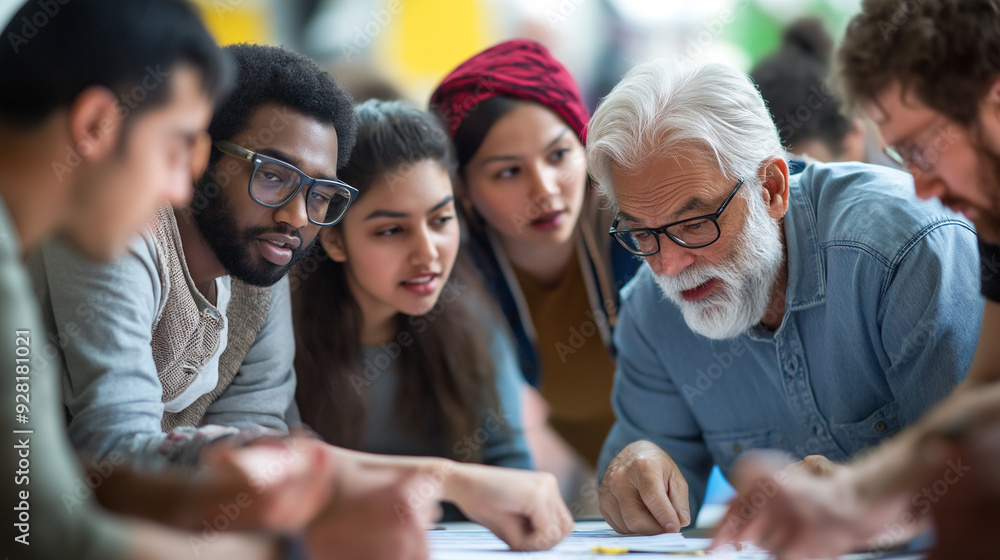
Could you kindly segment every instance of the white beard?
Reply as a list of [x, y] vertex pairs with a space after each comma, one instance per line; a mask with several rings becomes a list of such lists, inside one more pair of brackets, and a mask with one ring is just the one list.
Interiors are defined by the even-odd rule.
[[[748, 218], [743, 232], [738, 236], [730, 258], [722, 264], [687, 268], [675, 277], [654, 274], [654, 278], [663, 294], [679, 307], [688, 326], [695, 332], [711, 339], [721, 340], [739, 336], [760, 322], [767, 311], [773, 288], [784, 260], [783, 244], [778, 221], [771, 217], [757, 189], [752, 189], [753, 195], [748, 198]], [[700, 286], [713, 278], [719, 280], [712, 294], [700, 301], [690, 302], [681, 297], [681, 292]], [[666, 239], [661, 239], [661, 243], [673, 243]]]

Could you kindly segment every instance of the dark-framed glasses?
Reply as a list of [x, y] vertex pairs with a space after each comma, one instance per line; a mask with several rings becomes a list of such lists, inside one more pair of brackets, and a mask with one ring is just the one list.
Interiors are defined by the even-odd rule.
[[307, 214], [309, 222], [321, 226], [332, 226], [340, 221], [359, 193], [356, 189], [339, 180], [314, 179], [288, 163], [247, 149], [228, 141], [219, 141], [213, 145], [225, 154], [245, 160], [254, 165], [248, 187], [250, 196], [256, 203], [269, 208], [280, 208], [295, 198], [303, 188], [307, 188]]
[[659, 234], [663, 234], [682, 247], [690, 249], [701, 248], [710, 245], [719, 239], [721, 232], [718, 220], [744, 182], [741, 177], [731, 192], [715, 213], [685, 219], [656, 228], [617, 229], [620, 217], [616, 217], [609, 232], [626, 250], [638, 256], [652, 256], [660, 251]]

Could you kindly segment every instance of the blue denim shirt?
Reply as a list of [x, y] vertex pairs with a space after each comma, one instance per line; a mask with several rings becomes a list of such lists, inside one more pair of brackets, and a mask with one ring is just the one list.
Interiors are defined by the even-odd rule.
[[859, 164], [812, 164], [790, 178], [789, 208], [783, 221], [789, 274], [782, 325], [774, 332], [758, 326], [735, 338], [716, 342], [690, 331], [677, 307], [663, 297], [647, 265], [622, 292], [622, 310], [614, 338], [619, 353], [613, 400], [617, 420], [604, 445], [599, 466], [600, 476], [620, 449], [644, 438], [662, 447], [679, 466], [689, 485], [692, 517], [697, 515], [713, 462], [726, 472], [740, 453], [755, 448], [782, 449], [800, 458], [815, 453], [840, 462], [913, 423], [963, 378], [975, 351], [982, 315], [976, 237], [972, 226], [934, 201], [920, 201], [914, 196], [911, 176], [884, 167]]

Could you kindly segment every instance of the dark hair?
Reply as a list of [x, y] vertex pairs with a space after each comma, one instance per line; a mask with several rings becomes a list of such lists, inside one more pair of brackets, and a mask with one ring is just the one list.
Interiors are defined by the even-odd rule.
[[[279, 47], [243, 43], [228, 46], [223, 49], [232, 55], [236, 62], [237, 70], [236, 87], [232, 94], [216, 112], [209, 127], [209, 132], [214, 141], [231, 139], [245, 129], [253, 111], [264, 104], [272, 103], [295, 110], [322, 123], [334, 126], [337, 134], [337, 148], [338, 167], [343, 167], [348, 160], [355, 140], [355, 124], [351, 97], [348, 92], [310, 58]], [[223, 155], [214, 148], [209, 162], [214, 165]]]
[[897, 0], [864, 0], [861, 13], [850, 21], [837, 58], [837, 78], [845, 97], [851, 105], [872, 101], [896, 81], [925, 105], [964, 126], [969, 126], [976, 121], [980, 102], [1000, 73], [1000, 0], [923, 0], [919, 2], [901, 2]]
[[766, 103], [777, 128], [783, 145], [789, 149], [812, 140], [821, 141], [835, 157], [843, 153], [843, 142], [852, 129], [854, 123], [843, 114], [841, 101], [827, 86], [833, 40], [818, 18], [803, 18], [790, 24], [784, 33], [780, 48], [756, 65], [750, 74]]
[[458, 173], [463, 177], [465, 168], [478, 151], [493, 125], [504, 116], [508, 114], [524, 101], [503, 97], [493, 97], [479, 103], [474, 109], [470, 110], [455, 132], [454, 142], [455, 146], [458, 166]]
[[[481, 316], [490, 307], [476, 282], [476, 274], [460, 257], [442, 294], [463, 291], [451, 302], [438, 301], [426, 319], [397, 313], [398, 334], [406, 333], [414, 343], [399, 348], [400, 382], [394, 411], [417, 438], [428, 444], [439, 438], [456, 442], [472, 433], [486, 410], [497, 402], [494, 365], [487, 343], [493, 336]], [[315, 271], [296, 273], [301, 282], [292, 295], [296, 342], [297, 400], [303, 421], [330, 443], [353, 448], [360, 447], [365, 429], [366, 403], [360, 387], [365, 383], [360, 335], [363, 320], [361, 310], [349, 288], [345, 264], [333, 261], [318, 243], [311, 264]], [[419, 161], [436, 161], [450, 171], [454, 168], [449, 139], [434, 117], [398, 101], [386, 102], [372, 100], [356, 107], [358, 142], [350, 160], [339, 176], [358, 189], [360, 200], [377, 180]]]
[[0, 74], [4, 77], [0, 91], [0, 120], [9, 126], [24, 127], [36, 126], [57, 110], [70, 106], [79, 94], [90, 86], [105, 86], [121, 97], [121, 116], [134, 115], [167, 103], [170, 91], [170, 71], [180, 63], [189, 63], [201, 72], [201, 88], [212, 98], [222, 97], [230, 88], [233, 74], [231, 61], [220, 51], [191, 5], [182, 0], [105, 0], [31, 1], [23, 5], [4, 29], [3, 44], [0, 48]]

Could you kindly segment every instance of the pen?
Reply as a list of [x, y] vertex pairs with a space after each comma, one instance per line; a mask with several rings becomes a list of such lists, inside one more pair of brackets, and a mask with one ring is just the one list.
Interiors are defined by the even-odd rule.
[[637, 553], [666, 554], [670, 555], [691, 556], [705, 556], [705, 550], [679, 551], [657, 551], [637, 550], [621, 547], [610, 547], [598, 546], [592, 548], [591, 552], [599, 554], [610, 555], [615, 555]]

